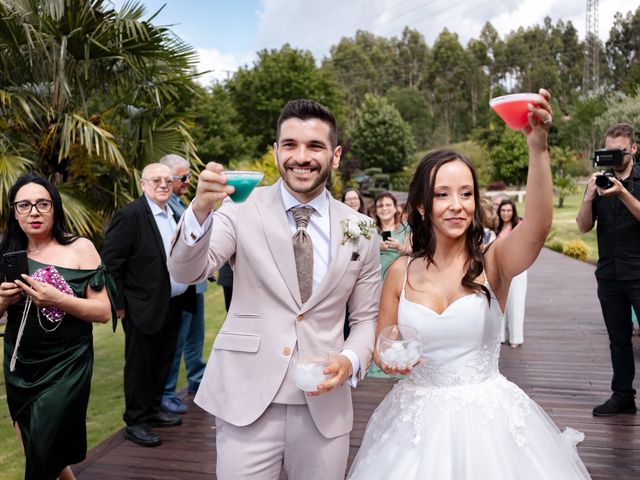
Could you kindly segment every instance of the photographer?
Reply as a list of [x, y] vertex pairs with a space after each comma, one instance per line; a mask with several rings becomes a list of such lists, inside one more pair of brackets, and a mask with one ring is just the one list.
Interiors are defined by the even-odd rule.
[[581, 206], [576, 219], [579, 230], [583, 233], [591, 231], [597, 219], [597, 234], [599, 258], [595, 273], [598, 285], [598, 295], [609, 337], [613, 372], [611, 388], [614, 393], [607, 401], [593, 409], [593, 416], [606, 416], [636, 412], [633, 384], [635, 368], [632, 344], [631, 306], [638, 309], [640, 304], [640, 171], [633, 161], [637, 148], [634, 131], [631, 125], [620, 123], [610, 127], [605, 134], [605, 151], [597, 151], [594, 160], [596, 166], [612, 166], [606, 176], [601, 172], [594, 173], [589, 180]]

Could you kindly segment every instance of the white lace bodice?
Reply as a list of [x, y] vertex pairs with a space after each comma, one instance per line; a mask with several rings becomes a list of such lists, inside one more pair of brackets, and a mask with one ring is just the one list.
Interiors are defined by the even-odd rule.
[[[516, 389], [499, 374], [498, 364], [500, 348], [502, 313], [494, 293], [486, 281], [491, 298], [490, 304], [483, 293], [475, 293], [459, 298], [440, 314], [420, 304], [407, 300], [403, 288], [398, 308], [398, 324], [415, 327], [420, 334], [422, 346], [421, 363], [413, 369], [409, 376], [399, 382], [390, 393], [385, 401], [400, 412], [396, 420], [400, 424], [409, 425], [413, 443], [419, 442], [422, 438], [424, 426], [430, 422], [427, 417], [433, 414], [433, 410], [451, 409], [455, 411], [473, 405], [483, 422], [487, 422], [499, 414], [504, 414], [510, 433], [519, 445], [525, 445], [524, 420], [529, 411], [528, 399], [522, 390]], [[380, 425], [370, 427], [384, 440], [391, 432], [382, 420]], [[505, 390], [511, 391], [511, 395], [504, 395]]]
[[422, 345], [422, 363], [415, 368], [407, 380], [417, 386], [446, 387], [478, 383], [488, 379], [498, 374], [498, 361], [500, 346], [501, 311], [498, 302], [489, 285], [485, 283], [491, 295], [490, 305], [484, 294], [470, 294], [460, 298], [454, 302], [440, 315], [427, 307], [407, 300], [403, 289], [398, 308], [398, 324], [413, 326], [420, 333]]

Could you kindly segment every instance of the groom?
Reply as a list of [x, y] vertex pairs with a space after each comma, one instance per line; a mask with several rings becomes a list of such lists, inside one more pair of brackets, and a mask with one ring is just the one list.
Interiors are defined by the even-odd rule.
[[[332, 170], [338, 167], [341, 155], [335, 118], [327, 108], [309, 99], [287, 102], [278, 121], [274, 154], [281, 179], [272, 186], [256, 189], [245, 203], [226, 201], [212, 214], [215, 204], [235, 191], [226, 181], [221, 164], [209, 163], [201, 173], [194, 201], [184, 215], [168, 261], [170, 272], [180, 282], [195, 283], [211, 275], [230, 258], [234, 271], [234, 291], [228, 315], [218, 334], [195, 402], [216, 417], [217, 476], [221, 479], [278, 479], [283, 469], [291, 480], [344, 479], [353, 419], [350, 387], [365, 375], [371, 357], [379, 299], [380, 269], [378, 244], [369, 229], [369, 219], [332, 198], [325, 186]], [[331, 354], [325, 373], [329, 378], [317, 385], [317, 391], [305, 394], [295, 386], [292, 376], [292, 359], [298, 350], [320, 349]], [[345, 306], [349, 305], [351, 332], [343, 341]]]

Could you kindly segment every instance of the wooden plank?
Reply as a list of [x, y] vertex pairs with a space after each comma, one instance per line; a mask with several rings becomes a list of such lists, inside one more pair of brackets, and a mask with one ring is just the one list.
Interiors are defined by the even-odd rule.
[[[579, 452], [594, 480], [640, 479], [640, 415], [623, 415], [605, 418], [593, 417], [590, 410], [610, 396], [611, 368], [607, 336], [597, 298], [594, 266], [573, 260], [549, 250], [543, 250], [535, 265], [529, 270], [524, 345], [516, 350], [503, 345], [500, 363], [502, 373], [522, 388], [547, 411], [560, 428], [569, 426], [585, 432], [585, 440], [579, 447]], [[73, 467], [79, 480], [147, 479], [196, 480], [215, 478], [215, 435], [214, 418], [195, 406], [190, 395], [183, 398], [189, 407], [182, 426], [158, 430], [164, 444], [155, 448], [144, 448], [125, 441], [121, 430], [92, 450], [84, 462]], [[370, 415], [394, 383], [389, 379], [366, 378], [354, 392], [355, 416], [349, 455], [350, 463], [358, 450]], [[637, 337], [634, 341], [636, 368], [640, 373], [640, 345]]]

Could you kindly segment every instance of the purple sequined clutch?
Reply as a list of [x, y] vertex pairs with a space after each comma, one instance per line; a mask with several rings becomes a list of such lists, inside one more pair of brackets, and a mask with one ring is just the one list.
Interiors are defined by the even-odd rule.
[[[72, 296], [76, 296], [75, 293], [54, 266], [46, 266], [35, 271], [30, 277], [35, 280], [47, 283], [64, 293]], [[53, 306], [42, 307], [41, 311], [49, 321], [57, 323], [64, 317], [65, 312], [57, 307]]]

